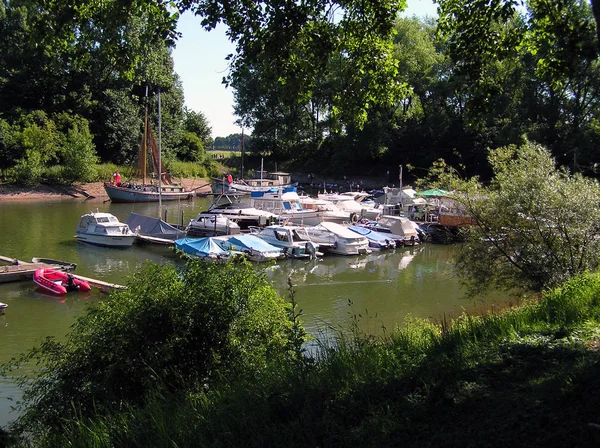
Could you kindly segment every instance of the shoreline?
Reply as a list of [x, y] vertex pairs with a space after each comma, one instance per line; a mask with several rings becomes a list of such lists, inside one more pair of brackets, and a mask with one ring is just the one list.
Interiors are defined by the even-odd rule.
[[[20, 186], [12, 184], [0, 184], [0, 202], [26, 202], [33, 201], [85, 199], [98, 199], [107, 200], [109, 199], [104, 188], [104, 182], [93, 182], [82, 184], [74, 184], [70, 186], [55, 186], [43, 185], [32, 187]], [[197, 189], [197, 193], [203, 193], [210, 192], [210, 182], [206, 179], [185, 178], [180, 181], [182, 186], [187, 190]]]

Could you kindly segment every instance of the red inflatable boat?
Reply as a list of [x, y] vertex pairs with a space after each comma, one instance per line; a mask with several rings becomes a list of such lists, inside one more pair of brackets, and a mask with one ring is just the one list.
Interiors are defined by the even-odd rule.
[[77, 278], [70, 274], [52, 269], [48, 268], [38, 268], [33, 275], [33, 280], [38, 286], [51, 293], [57, 295], [63, 295], [70, 291], [88, 291], [91, 289], [90, 285], [86, 282]]

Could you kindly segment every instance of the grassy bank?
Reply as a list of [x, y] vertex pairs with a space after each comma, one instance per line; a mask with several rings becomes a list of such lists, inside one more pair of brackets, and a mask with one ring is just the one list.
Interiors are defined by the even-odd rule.
[[165, 392], [157, 388], [146, 406], [124, 408], [92, 421], [70, 421], [38, 446], [131, 446], [238, 446], [251, 447], [280, 446], [294, 447], [323, 446], [423, 447], [432, 446], [597, 446], [600, 441], [600, 385], [600, 358], [597, 349], [600, 338], [600, 276], [595, 274], [576, 278], [537, 301], [530, 301], [518, 308], [479, 317], [465, 315], [454, 321], [437, 325], [415, 319], [387, 336], [376, 338], [358, 334], [340, 338], [335, 346], [321, 345], [315, 357], [300, 364], [280, 365], [258, 372], [252, 383], [222, 381], [221, 386], [208, 390], [193, 386], [184, 391]]

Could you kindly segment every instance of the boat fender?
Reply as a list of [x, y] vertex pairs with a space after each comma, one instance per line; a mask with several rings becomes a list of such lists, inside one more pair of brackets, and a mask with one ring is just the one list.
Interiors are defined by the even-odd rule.
[[351, 212], [350, 218], [352, 223], [357, 223], [359, 219], [358, 215], [357, 214], [353, 212], [352, 214]]

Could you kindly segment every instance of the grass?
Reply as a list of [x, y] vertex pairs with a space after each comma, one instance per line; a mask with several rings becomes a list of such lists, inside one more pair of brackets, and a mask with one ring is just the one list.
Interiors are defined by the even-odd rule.
[[157, 391], [143, 408], [128, 407], [90, 422], [66, 422], [63, 429], [38, 446], [180, 446], [308, 447], [351, 446], [367, 447], [514, 446], [544, 447], [597, 446], [600, 442], [600, 355], [597, 349], [600, 339], [600, 274], [589, 274], [574, 279], [536, 301], [529, 301], [517, 307], [480, 316], [464, 315], [454, 321], [437, 324], [414, 319], [387, 335], [374, 337], [355, 332], [349, 336], [340, 335], [335, 344], [322, 342], [314, 357], [301, 366], [274, 366], [269, 371], [257, 372], [252, 383], [223, 382], [222, 386], [213, 390], [197, 388], [166, 394]]

